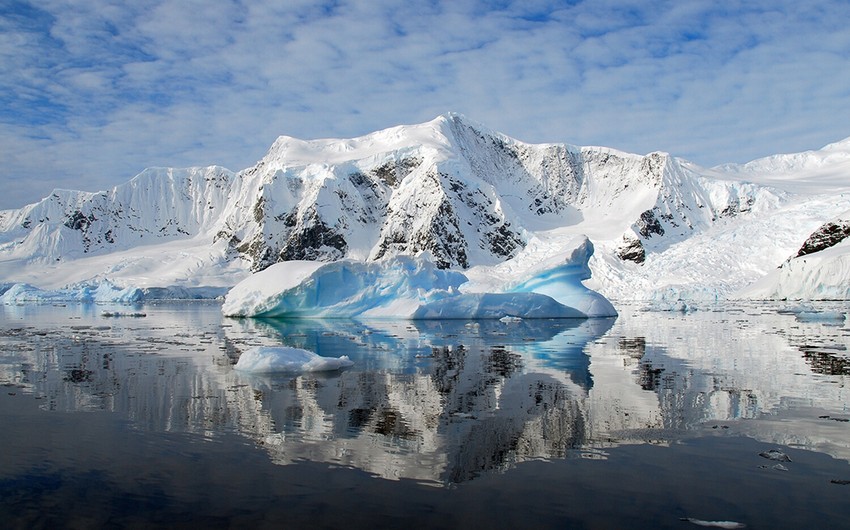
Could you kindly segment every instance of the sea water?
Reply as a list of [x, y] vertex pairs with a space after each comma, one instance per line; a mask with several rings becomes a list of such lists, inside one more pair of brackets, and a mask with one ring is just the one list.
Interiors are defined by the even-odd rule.
[[[726, 305], [665, 312], [621, 305], [618, 319], [447, 321], [258, 320], [223, 318], [216, 302], [138, 306], [34, 305], [0, 307], [0, 518], [8, 528], [142, 526], [319, 528], [396, 527], [462, 528], [484, 525], [494, 528], [684, 528], [703, 522], [759, 528], [841, 527], [850, 517], [850, 361], [845, 303], [797, 307], [785, 304]], [[355, 364], [334, 372], [253, 375], [233, 369], [241, 353], [262, 346], [301, 348], [326, 357], [348, 356]], [[788, 459], [768, 459], [771, 449]]]

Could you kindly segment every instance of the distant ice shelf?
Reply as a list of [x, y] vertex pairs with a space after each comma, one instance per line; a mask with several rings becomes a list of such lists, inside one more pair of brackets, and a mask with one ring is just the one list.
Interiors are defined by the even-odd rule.
[[227, 292], [227, 288], [215, 287], [202, 287], [192, 288], [179, 286], [148, 288], [133, 286], [121, 287], [108, 280], [92, 280], [73, 284], [57, 289], [44, 289], [25, 283], [0, 283], [0, 304], [11, 305], [32, 303], [41, 304], [66, 302], [93, 303], [135, 304], [159, 300], [210, 300], [220, 298]]

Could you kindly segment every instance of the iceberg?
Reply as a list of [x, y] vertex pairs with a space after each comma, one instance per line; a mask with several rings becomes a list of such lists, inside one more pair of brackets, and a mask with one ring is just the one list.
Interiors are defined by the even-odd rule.
[[365, 262], [349, 259], [331, 262], [293, 261], [278, 263], [240, 282], [227, 293], [222, 309], [225, 316], [244, 317], [314, 318], [470, 319], [531, 318], [586, 318], [590, 316], [616, 316], [616, 312], [608, 300], [580, 284], [582, 278], [590, 275], [586, 264], [593, 247], [588, 244], [581, 252], [574, 252], [571, 257], [551, 269], [539, 270], [521, 283], [501, 292], [469, 292], [459, 289], [470, 280], [463, 272], [440, 269], [426, 252], [416, 257], [401, 255], [375, 262]]
[[609, 300], [599, 293], [590, 289], [583, 285], [582, 281], [591, 278], [591, 271], [589, 265], [589, 261], [595, 249], [589, 239], [584, 238], [582, 243], [578, 245], [568, 254], [549, 261], [538, 267], [532, 275], [513, 286], [509, 291], [515, 293], [536, 293], [548, 296], [562, 304], [569, 306], [589, 317], [610, 317], [617, 316], [617, 312]]
[[334, 371], [354, 364], [346, 355], [338, 358], [330, 358], [322, 357], [315, 353], [303, 349], [284, 346], [261, 346], [249, 349], [242, 353], [235, 366], [236, 370], [252, 373], [300, 372]]
[[0, 298], [0, 303], [6, 305], [12, 305], [24, 303], [46, 303], [69, 302], [92, 303], [136, 303], [141, 302], [144, 296], [141, 289], [134, 287], [121, 288], [107, 280], [102, 281], [77, 283], [55, 290], [44, 290], [26, 283], [17, 283], [6, 289]]
[[278, 263], [249, 277], [232, 288], [226, 295], [222, 310], [226, 316], [249, 317], [312, 318], [346, 318], [359, 317], [382, 318], [408, 318], [421, 306], [440, 299], [458, 294], [456, 288], [467, 280], [460, 272], [439, 269], [427, 256], [414, 257], [398, 256], [379, 262], [364, 262], [348, 259], [331, 262], [291, 261]]

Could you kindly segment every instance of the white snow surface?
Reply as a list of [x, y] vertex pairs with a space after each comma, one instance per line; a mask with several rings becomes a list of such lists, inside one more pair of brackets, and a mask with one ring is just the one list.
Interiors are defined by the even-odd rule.
[[240, 356], [234, 368], [239, 371], [251, 373], [298, 372], [308, 372], [333, 371], [350, 366], [354, 364], [346, 355], [338, 358], [323, 357], [304, 349], [282, 346], [258, 346], [245, 351]]
[[850, 299], [850, 239], [846, 239], [833, 247], [811, 254], [790, 259], [779, 267], [742, 290], [739, 294], [740, 298], [774, 299], [842, 300]]
[[[744, 164], [703, 168], [664, 153], [630, 154], [603, 147], [579, 147], [566, 144], [526, 144], [450, 112], [426, 123], [400, 126], [352, 139], [302, 140], [281, 136], [255, 166], [236, 173], [220, 167], [148, 169], [124, 184], [100, 193], [55, 190], [43, 200], [16, 210], [0, 211], [0, 285], [9, 293], [7, 303], [58, 300], [93, 301], [125, 296], [91, 292], [141, 288], [143, 298], [215, 297], [282, 259], [292, 263], [284, 267], [299, 282], [328, 263], [368, 264], [429, 253], [437, 267], [457, 270], [467, 279], [442, 293], [437, 283], [420, 287], [434, 299], [418, 300], [419, 291], [405, 291], [395, 298], [371, 289], [374, 314], [411, 314], [424, 304], [451, 295], [470, 307], [483, 294], [534, 292], [590, 315], [611, 312], [609, 301], [642, 301], [662, 306], [737, 298], [848, 298], [847, 244], [789, 261], [813, 231], [850, 210], [850, 138], [806, 153], [776, 155]], [[581, 271], [570, 258], [587, 236], [596, 250]], [[628, 246], [645, 252], [642, 264], [619, 257]], [[577, 294], [588, 306], [576, 306]]]

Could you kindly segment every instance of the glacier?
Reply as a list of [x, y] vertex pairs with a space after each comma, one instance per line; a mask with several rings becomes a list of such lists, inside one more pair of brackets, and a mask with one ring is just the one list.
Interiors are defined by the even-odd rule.
[[[704, 168], [666, 153], [632, 154], [605, 147], [524, 143], [457, 114], [447, 113], [425, 123], [399, 126], [355, 138], [303, 140], [281, 135], [255, 166], [236, 172], [218, 166], [147, 169], [126, 183], [98, 192], [55, 190], [35, 204], [0, 212], [0, 291], [17, 286], [7, 303], [55, 300], [106, 300], [82, 291], [98, 284], [141, 290], [141, 300], [218, 298], [251, 276], [282, 263], [370, 263], [427, 253], [439, 270], [455, 270], [467, 278], [452, 295], [470, 308], [482, 294], [536, 292], [588, 315], [610, 313], [613, 305], [636, 301], [662, 307], [745, 298], [846, 298], [850, 271], [842, 264], [849, 249], [841, 244], [788, 260], [822, 227], [850, 212], [850, 138], [809, 152], [773, 156], [743, 164]], [[585, 237], [595, 248], [582, 273], [564, 265]], [[392, 311], [385, 300], [370, 312]], [[408, 296], [402, 315], [416, 312]], [[588, 306], [576, 306], [578, 296]]]

